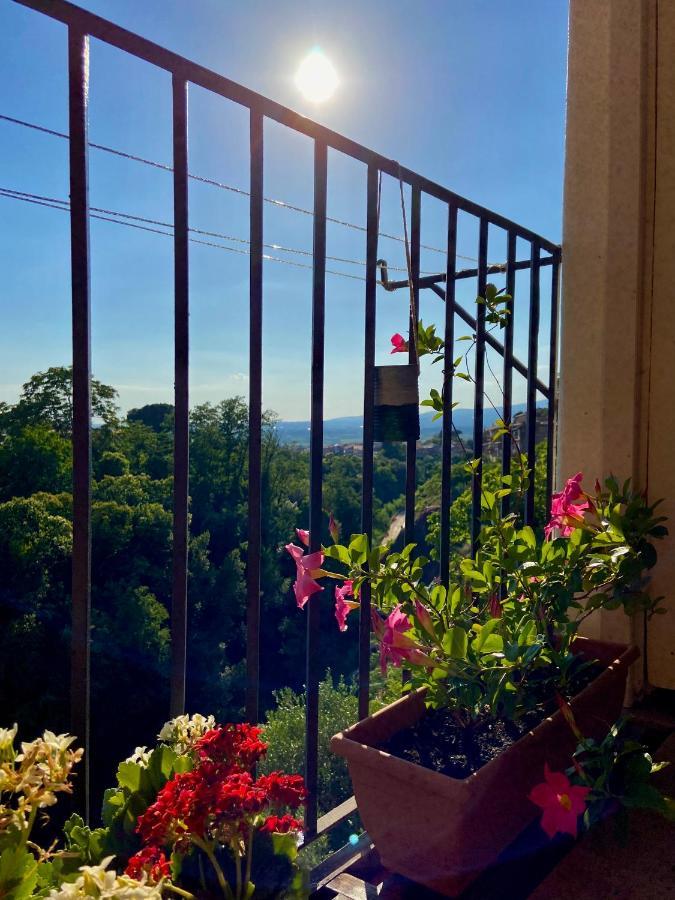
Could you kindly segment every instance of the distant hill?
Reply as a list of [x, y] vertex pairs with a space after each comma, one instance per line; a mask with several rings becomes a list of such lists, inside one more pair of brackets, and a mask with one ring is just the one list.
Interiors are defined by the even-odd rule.
[[[324, 420], [324, 445], [360, 443], [362, 439], [362, 416], [348, 416]], [[310, 421], [280, 421], [277, 426], [277, 432], [282, 443], [309, 446], [310, 438]], [[471, 436], [473, 429], [473, 408], [456, 408], [453, 412], [453, 422], [458, 431], [464, 435]], [[440, 420], [432, 421], [434, 413], [426, 411], [420, 414], [420, 431], [422, 440], [427, 440], [440, 433]], [[484, 426], [489, 428], [500, 415], [490, 408], [484, 410]], [[513, 404], [513, 414], [525, 410], [526, 404]], [[545, 402], [537, 405], [546, 406]]]

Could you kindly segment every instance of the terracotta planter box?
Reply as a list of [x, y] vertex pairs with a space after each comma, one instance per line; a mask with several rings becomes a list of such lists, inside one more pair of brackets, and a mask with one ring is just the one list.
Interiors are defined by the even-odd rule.
[[[420, 689], [356, 724], [331, 739], [331, 750], [347, 760], [360, 816], [386, 868], [448, 896], [456, 896], [497, 859], [499, 855], [538, 814], [538, 808], [527, 799], [531, 788], [543, 780], [545, 760], [554, 771], [568, 768], [576, 742], [560, 711], [554, 714], [481, 769], [465, 779], [454, 779], [376, 749], [398, 732], [418, 721], [425, 714], [424, 689]], [[579, 638], [574, 649], [587, 658], [598, 659], [607, 668], [570, 703], [583, 734], [601, 739], [621, 712], [629, 666], [639, 655], [637, 648]]]

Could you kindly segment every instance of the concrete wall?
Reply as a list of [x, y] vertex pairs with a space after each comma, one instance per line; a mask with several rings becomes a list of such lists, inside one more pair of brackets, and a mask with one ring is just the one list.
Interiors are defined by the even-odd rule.
[[647, 488], [650, 499], [665, 498], [664, 513], [670, 516], [673, 536], [660, 544], [660, 560], [653, 579], [653, 591], [666, 595], [669, 615], [656, 617], [645, 627], [643, 620], [629, 620], [621, 613], [601, 613], [589, 620], [589, 633], [610, 639], [631, 640], [642, 646], [645, 664], [642, 674], [655, 686], [675, 688], [675, 483], [675, 181], [675, 1], [660, 0], [571, 0], [563, 248], [564, 256], [558, 456], [558, 481], [582, 469], [588, 482], [611, 472]]

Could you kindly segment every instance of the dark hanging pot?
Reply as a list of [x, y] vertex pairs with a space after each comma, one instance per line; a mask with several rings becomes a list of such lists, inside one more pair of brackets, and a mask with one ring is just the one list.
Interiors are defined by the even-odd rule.
[[418, 374], [417, 364], [397, 365], [376, 366], [374, 370], [374, 440], [379, 442], [386, 441], [401, 441], [418, 440], [420, 436]]

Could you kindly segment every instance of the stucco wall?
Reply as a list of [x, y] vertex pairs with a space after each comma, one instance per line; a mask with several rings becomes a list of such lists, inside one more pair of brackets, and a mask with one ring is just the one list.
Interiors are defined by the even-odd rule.
[[[558, 480], [581, 470], [590, 482], [611, 472], [647, 488], [651, 498], [667, 497], [664, 507], [675, 531], [675, 306], [669, 284], [675, 285], [675, 2], [648, 0], [571, 0], [564, 213], [560, 415], [558, 443]], [[645, 649], [643, 673], [653, 685], [675, 688], [675, 607], [670, 586], [675, 582], [675, 536], [661, 543], [658, 568], [654, 571], [653, 590], [666, 596], [670, 615], [655, 617], [647, 627], [646, 642], [642, 618], [630, 621], [621, 613], [601, 613], [589, 621], [589, 633], [610, 639], [633, 640]]]

